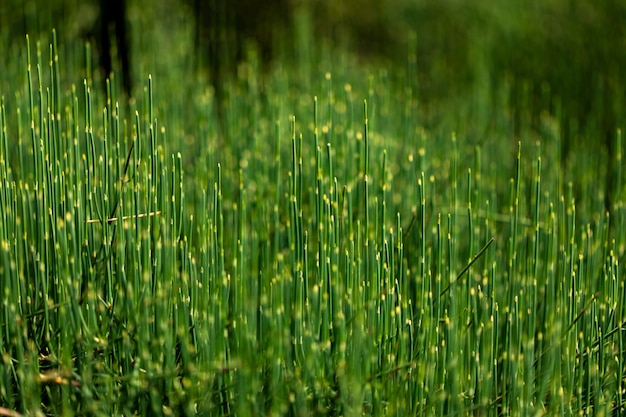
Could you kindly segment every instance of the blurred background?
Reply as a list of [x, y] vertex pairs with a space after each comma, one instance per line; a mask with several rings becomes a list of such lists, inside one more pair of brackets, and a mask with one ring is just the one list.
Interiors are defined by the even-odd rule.
[[1, 48], [7, 53], [17, 44], [22, 47], [25, 33], [36, 39], [49, 36], [51, 28], [56, 28], [63, 44], [90, 41], [100, 49], [97, 59], [104, 68], [107, 64], [102, 48], [107, 46], [107, 35], [119, 38], [109, 46], [128, 45], [129, 51], [116, 50], [118, 60], [126, 55], [151, 53], [145, 49], [157, 32], [172, 40], [171, 50], [159, 49], [159, 57], [173, 59], [177, 49], [193, 46], [196, 63], [217, 74], [228, 71], [235, 61], [242, 58], [242, 50], [247, 43], [255, 43], [265, 63], [269, 63], [278, 49], [294, 52], [293, 35], [301, 21], [297, 14], [307, 13], [311, 30], [316, 38], [335, 47], [348, 48], [364, 59], [379, 60], [395, 65], [405, 65], [409, 47], [414, 48], [425, 95], [432, 98], [458, 94], [458, 89], [470, 87], [478, 68], [485, 64], [494, 78], [518, 78], [530, 82], [539, 95], [547, 89], [567, 102], [574, 98], [582, 98], [578, 109], [567, 109], [585, 115], [594, 112], [594, 107], [622, 96], [623, 84], [619, 81], [626, 62], [624, 55], [626, 4], [618, 0], [529, 0], [511, 0], [497, 4], [486, 0], [391, 0], [383, 3], [373, 0], [272, 0], [261, 2], [250, 0], [184, 0], [177, 2], [154, 0], [3, 0], [0, 5]]
[[[86, 77], [101, 85], [109, 72], [117, 73], [115, 83], [130, 96], [140, 95], [148, 72], [157, 75], [167, 90], [191, 88], [188, 80], [206, 79], [213, 85], [218, 112], [224, 99], [223, 86], [241, 70], [239, 63], [252, 57], [260, 74], [268, 73], [277, 66], [306, 73], [306, 63], [319, 61], [337, 51], [351, 55], [350, 65], [389, 69], [390, 74], [401, 73], [417, 87], [424, 124], [436, 124], [441, 114], [471, 101], [472, 109], [464, 117], [482, 127], [474, 133], [481, 136], [488, 127], [491, 113], [507, 108], [513, 133], [519, 136], [524, 125], [543, 130], [549, 120], [558, 125], [563, 161], [578, 147], [612, 153], [616, 129], [623, 126], [626, 61], [626, 2], [618, 0], [509, 0], [501, 3], [488, 0], [342, 0], [270, 0], [185, 0], [178, 2], [158, 0], [3, 0], [0, 4], [0, 48], [4, 58], [25, 60], [25, 34], [47, 46], [52, 28], [57, 28], [60, 52], [67, 62], [84, 62], [82, 69], [67, 65], [64, 72], [73, 83]], [[0, 74], [0, 88], [4, 95], [11, 87]], [[325, 59], [325, 65], [344, 65], [332, 59]], [[314, 72], [333, 70], [327, 67], [309, 69]], [[89, 59], [84, 44], [91, 44]]]
[[147, 63], [165, 59], [197, 71], [204, 71], [217, 85], [234, 72], [250, 44], [255, 47], [263, 67], [270, 67], [275, 56], [298, 58], [297, 31], [310, 31], [319, 44], [352, 52], [360, 59], [382, 65], [405, 67], [410, 56], [414, 54], [422, 101], [429, 102], [464, 96], [479, 84], [481, 89], [488, 85], [492, 91], [505, 82], [513, 97], [525, 95], [536, 104], [536, 119], [545, 110], [562, 115], [564, 129], [583, 129], [591, 125], [612, 133], [622, 112], [625, 88], [622, 76], [626, 69], [626, 3], [618, 0], [510, 0], [496, 4], [486, 0], [393, 0], [382, 2], [371, 0], [275, 0], [260, 2], [253, 0], [184, 0], [179, 2], [139, 0], [3, 0], [0, 5], [1, 48], [5, 57], [22, 48], [26, 32], [34, 39], [49, 39], [51, 28], [56, 28], [61, 46], [71, 55], [84, 53], [84, 42], [89, 41], [93, 47], [94, 75], [100, 80], [115, 67], [128, 93], [145, 75]]

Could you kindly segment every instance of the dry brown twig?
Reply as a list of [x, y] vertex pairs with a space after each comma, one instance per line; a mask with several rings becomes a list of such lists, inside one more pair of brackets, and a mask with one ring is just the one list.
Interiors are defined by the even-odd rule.
[[[157, 212], [144, 213], [136, 215], [123, 216], [121, 220], [139, 219], [138, 218], [152, 217], [161, 214], [161, 211], [155, 211]], [[101, 220], [97, 219], [91, 219], [87, 220], [88, 225], [89, 224], [96, 223], [101, 223]], [[118, 221], [118, 217], [113, 217], [106, 220], [107, 223], [111, 223], [117, 221]]]

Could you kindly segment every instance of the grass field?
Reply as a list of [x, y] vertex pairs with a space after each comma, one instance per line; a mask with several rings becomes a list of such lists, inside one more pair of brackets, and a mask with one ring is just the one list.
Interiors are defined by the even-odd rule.
[[294, 39], [299, 53], [264, 72], [253, 48], [224, 87], [223, 103], [203, 76], [190, 75], [184, 44], [165, 61], [155, 52], [175, 42], [165, 36], [146, 41], [137, 58], [143, 81], [132, 100], [121, 94], [118, 79], [104, 87], [91, 63], [89, 46], [57, 43], [55, 32], [46, 43], [27, 38], [0, 67], [0, 270], [2, 297], [0, 312], [0, 416], [226, 415], [615, 416], [626, 415], [626, 298], [622, 264], [626, 240], [621, 131], [617, 125], [611, 138], [615, 152], [577, 144], [594, 143], [594, 129], [581, 130], [565, 160], [562, 115], [546, 103], [533, 102], [530, 92], [511, 94], [511, 83], [490, 88], [487, 74], [478, 73], [473, 89], [454, 99], [422, 102], [418, 57], [409, 51], [405, 66], [382, 66], [312, 41], [304, 28]]

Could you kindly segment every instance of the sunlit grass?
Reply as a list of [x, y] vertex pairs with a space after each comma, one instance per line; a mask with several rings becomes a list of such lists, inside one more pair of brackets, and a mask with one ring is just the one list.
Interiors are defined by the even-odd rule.
[[[260, 75], [253, 53], [226, 88], [225, 103], [215, 103], [211, 88], [194, 79], [181, 91], [192, 92], [184, 108], [148, 76], [137, 102], [118, 102], [115, 83], [109, 84], [106, 99], [89, 78], [64, 91], [63, 70], [54, 45], [27, 52], [26, 83], [3, 93], [13, 104], [2, 101], [0, 155], [0, 264], [2, 276], [0, 410], [25, 415], [284, 415], [618, 415], [625, 412], [624, 282], [619, 261], [624, 252], [622, 191], [588, 187], [600, 158], [622, 155], [580, 155], [580, 165], [563, 173], [556, 128], [511, 141], [506, 110], [492, 115], [490, 132], [462, 118], [451, 125], [425, 122], [411, 73], [370, 68], [350, 72], [349, 57], [339, 54], [346, 67], [323, 60], [333, 71], [321, 71], [309, 61], [307, 77], [280, 66], [268, 75]], [[604, 213], [604, 192], [617, 194], [612, 212]], [[489, 132], [481, 141], [466, 138], [477, 131]], [[223, 105], [224, 120], [216, 121], [214, 108]], [[450, 111], [460, 117], [467, 109]]]

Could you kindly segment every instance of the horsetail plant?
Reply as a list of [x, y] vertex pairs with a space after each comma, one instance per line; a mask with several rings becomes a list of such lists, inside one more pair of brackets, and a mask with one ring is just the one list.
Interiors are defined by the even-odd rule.
[[[598, 212], [600, 194], [581, 200], [575, 178], [566, 180], [546, 167], [559, 161], [550, 147], [503, 143], [509, 131], [498, 131], [500, 141], [466, 144], [463, 121], [439, 130], [422, 125], [411, 116], [419, 90], [410, 79], [415, 60], [400, 83], [386, 72], [321, 71], [317, 87], [279, 68], [261, 89], [251, 61], [226, 88], [229, 102], [218, 103], [201, 87], [182, 109], [166, 101], [151, 75], [138, 101], [118, 98], [114, 79], [108, 82], [102, 100], [91, 73], [89, 52], [82, 87], [61, 88], [66, 84], [54, 32], [47, 69], [38, 44], [34, 63], [27, 39], [25, 84], [0, 104], [0, 286], [3, 294], [0, 312], [0, 415], [448, 415], [622, 415], [625, 411], [625, 294], [620, 263], [625, 241], [620, 180], [615, 191], [613, 213]], [[222, 131], [210, 108], [224, 104]], [[187, 135], [193, 152], [179, 146]], [[168, 123], [189, 130], [164, 129]], [[196, 115], [197, 125], [185, 126]]]

